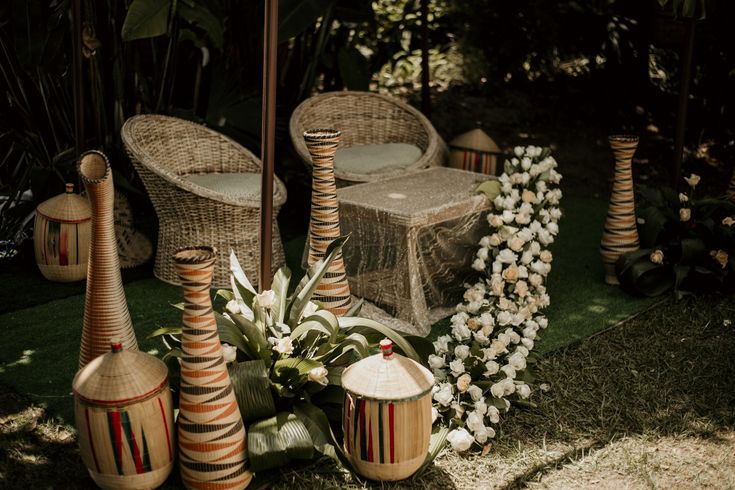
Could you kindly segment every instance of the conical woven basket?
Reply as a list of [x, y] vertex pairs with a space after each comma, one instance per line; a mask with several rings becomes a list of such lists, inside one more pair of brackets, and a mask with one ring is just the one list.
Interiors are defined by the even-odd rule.
[[386, 339], [380, 343], [383, 353], [362, 360], [347, 368], [342, 374], [342, 385], [345, 391], [343, 418], [344, 448], [347, 456], [358, 472], [368, 478], [385, 481], [403, 480], [416, 472], [425, 460], [430, 440], [432, 423], [431, 408], [431, 391], [435, 379], [429, 370], [412, 360], [392, 352], [392, 343]]
[[164, 482], [172, 470], [174, 462], [174, 424], [172, 399], [168, 383], [168, 369], [162, 361], [146, 353], [124, 350], [121, 343], [113, 341], [111, 351], [94, 359], [78, 372], [73, 381], [73, 388], [75, 399], [75, 420], [78, 431], [81, 456], [93, 480], [103, 489], [139, 489], [156, 488]]
[[492, 175], [497, 175], [503, 171], [499, 165], [502, 155], [502, 151], [491, 137], [486, 134], [482, 129], [478, 128], [458, 136], [450, 142], [450, 147], [449, 166], [455, 168]]
[[92, 211], [92, 230], [87, 277], [83, 328], [82, 333], [79, 367], [83, 367], [94, 358], [108, 352], [110, 339], [118, 339], [126, 350], [139, 350], [128, 308], [123, 287], [115, 235], [113, 211], [114, 201], [114, 191], [112, 173], [109, 162], [103, 153], [96, 151], [88, 151], [79, 158], [78, 172], [81, 177], [90, 200]]
[[73, 183], [66, 185], [66, 192], [41, 203], [37, 206], [34, 229], [34, 246], [36, 261], [41, 272], [48, 280], [60, 282], [71, 282], [85, 279], [87, 272], [91, 228], [92, 210], [88, 200], [75, 193]]
[[223, 355], [210, 295], [210, 288], [217, 256], [214, 247], [199, 246], [181, 249], [173, 255], [173, 261], [184, 292], [183, 326], [181, 340], [181, 370], [179, 414], [178, 423], [180, 469], [182, 481], [187, 488], [202, 490], [241, 489], [249, 485], [252, 475], [247, 467], [246, 452], [246, 435], [244, 425]]

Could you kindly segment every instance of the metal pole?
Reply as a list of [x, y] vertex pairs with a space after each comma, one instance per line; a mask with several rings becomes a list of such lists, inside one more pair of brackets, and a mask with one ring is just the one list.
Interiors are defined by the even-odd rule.
[[431, 110], [430, 87], [429, 88], [430, 79], [428, 37], [429, 33], [428, 24], [428, 0], [421, 0], [420, 5], [421, 33], [421, 66], [422, 70], [421, 77], [421, 111], [427, 118], [431, 118]]
[[82, 86], [83, 82], [82, 67], [82, 29], [81, 0], [74, 0], [72, 7], [72, 51], [73, 69], [72, 76], [75, 126], [75, 147], [76, 157], [80, 156], [84, 149], [85, 141], [84, 116], [84, 106]]
[[681, 169], [683, 157], [684, 141], [686, 129], [687, 112], [691, 78], [696, 20], [688, 17], [685, 21], [686, 30], [682, 60], [682, 69], [680, 82], [678, 106], [675, 136], [675, 149], [673, 167], [671, 173], [672, 185], [675, 189], [678, 186], [681, 175]]
[[261, 291], [269, 289], [271, 285], [272, 242], [273, 196], [276, 109], [277, 48], [278, 44], [278, 0], [265, 0], [264, 42], [263, 57], [264, 64], [263, 73], [262, 120], [261, 149], [262, 171], [260, 224], [260, 258], [259, 287]]

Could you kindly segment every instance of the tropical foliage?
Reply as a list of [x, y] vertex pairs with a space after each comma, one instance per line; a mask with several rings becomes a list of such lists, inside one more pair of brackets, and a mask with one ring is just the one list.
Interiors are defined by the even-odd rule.
[[[341, 373], [349, 364], [375, 353], [378, 342], [386, 337], [392, 340], [396, 349], [419, 363], [422, 359], [413, 344], [425, 351], [431, 344], [418, 338], [408, 338], [377, 322], [356, 316], [362, 303], [357, 303], [347, 315], [339, 318], [311, 300], [330, 263], [340, 251], [346, 238], [340, 238], [330, 245], [325, 260], [312, 266], [290, 294], [291, 273], [286, 267], [276, 273], [270, 290], [257, 293], [243, 272], [234, 254], [230, 256], [232, 290], [220, 290], [215, 294], [222, 299], [225, 306], [215, 313], [220, 338], [223, 343], [226, 360], [230, 361], [230, 374], [243, 418], [248, 427], [248, 454], [253, 471], [260, 471], [282, 466], [294, 459], [311, 459], [322, 454], [338, 459], [349, 468], [330, 424], [330, 419], [340, 426], [344, 393], [341, 387]], [[154, 332], [151, 336], [165, 336], [173, 350], [167, 355], [169, 365], [176, 369], [176, 363], [169, 361], [181, 353], [176, 345], [181, 328], [165, 328]]]
[[698, 175], [693, 174], [686, 178], [687, 186], [685, 191], [677, 194], [675, 190], [643, 187], [639, 190], [637, 211], [641, 250], [621, 256], [616, 265], [616, 271], [622, 286], [631, 293], [649, 296], [657, 296], [673, 289], [679, 297], [688, 292], [703, 291], [729, 291], [735, 287], [735, 230], [735, 203], [725, 198], [697, 198], [695, 190], [701, 179]]

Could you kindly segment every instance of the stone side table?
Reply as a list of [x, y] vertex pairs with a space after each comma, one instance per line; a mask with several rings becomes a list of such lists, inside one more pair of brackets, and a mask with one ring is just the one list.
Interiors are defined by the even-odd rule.
[[472, 280], [477, 273], [470, 268], [480, 239], [488, 230], [484, 216], [492, 205], [486, 197], [475, 192], [477, 184], [494, 177], [441, 166], [383, 181], [338, 189], [342, 234], [352, 234], [344, 249], [345, 265], [353, 295], [371, 301], [391, 315], [413, 327], [410, 333], [427, 335], [433, 323], [450, 314], [462, 298], [465, 282]]

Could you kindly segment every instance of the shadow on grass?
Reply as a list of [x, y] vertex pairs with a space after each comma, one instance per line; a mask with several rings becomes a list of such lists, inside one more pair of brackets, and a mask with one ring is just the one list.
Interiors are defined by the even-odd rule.
[[[715, 437], [718, 432], [735, 428], [735, 326], [735, 297], [690, 297], [678, 302], [671, 299], [610, 331], [540, 359], [536, 367], [537, 385], [548, 383], [549, 391], [534, 393], [535, 407], [514, 411], [503, 420], [497, 450], [516, 450], [520, 445], [565, 444], [591, 451], [621, 437], [639, 434], [653, 436], [675, 435], [708, 438]], [[511, 486], [516, 486], [561, 461], [573, 458], [570, 454], [563, 454], [550, 463], [545, 462], [517, 477]]]

